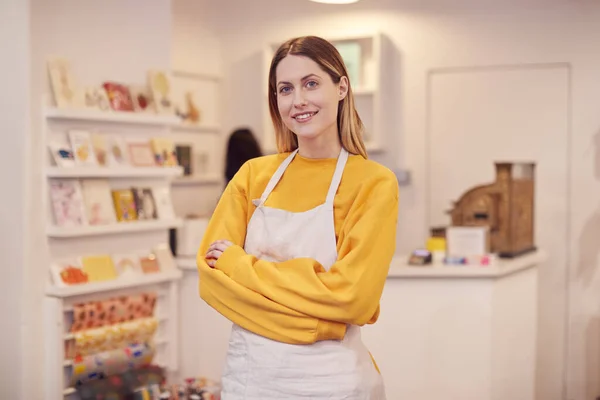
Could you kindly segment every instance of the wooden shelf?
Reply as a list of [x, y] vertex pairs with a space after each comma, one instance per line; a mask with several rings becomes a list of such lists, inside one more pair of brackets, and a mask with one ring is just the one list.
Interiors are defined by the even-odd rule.
[[107, 111], [106, 112], [93, 110], [79, 109], [46, 108], [45, 113], [46, 119], [57, 120], [70, 120], [83, 121], [98, 122], [128, 124], [136, 124], [162, 126], [171, 126], [180, 122], [175, 115], [162, 115], [146, 113]]
[[183, 175], [183, 167], [122, 167], [118, 168], [104, 167], [90, 167], [77, 166], [73, 167], [50, 167], [46, 169], [46, 175], [50, 178], [100, 178], [104, 177], [109, 178], [149, 178], [153, 177], [160, 178], [175, 178]]
[[159, 230], [179, 227], [183, 224], [181, 219], [173, 219], [171, 220], [131, 221], [105, 225], [93, 225], [74, 227], [62, 227], [52, 226], [47, 229], [47, 236], [55, 238], [70, 238], [88, 236], [116, 234]]
[[53, 297], [65, 298], [111, 291], [128, 288], [151, 285], [178, 280], [182, 277], [182, 272], [177, 269], [173, 269], [172, 271], [143, 275], [134, 279], [118, 279], [110, 281], [90, 283], [65, 287], [59, 287], [51, 286], [46, 289], [46, 295]]
[[208, 175], [192, 176], [188, 176], [179, 178], [172, 180], [172, 185], [199, 185], [218, 184], [222, 182], [221, 176], [214, 174], [206, 174]]

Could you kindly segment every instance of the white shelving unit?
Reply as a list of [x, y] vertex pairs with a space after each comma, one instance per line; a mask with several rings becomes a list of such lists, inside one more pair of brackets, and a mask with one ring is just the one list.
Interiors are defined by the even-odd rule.
[[182, 220], [178, 218], [123, 222], [106, 225], [92, 225], [73, 227], [58, 227], [52, 222], [49, 198], [48, 181], [54, 179], [107, 178], [112, 185], [126, 187], [156, 183], [169, 185], [171, 181], [183, 175], [183, 167], [87, 167], [76, 166], [67, 168], [53, 166], [47, 144], [52, 133], [61, 133], [71, 129], [88, 129], [103, 132], [117, 132], [124, 137], [131, 135], [138, 138], [142, 135], [148, 137], [171, 136], [173, 130], [181, 127], [178, 117], [138, 113], [89, 111], [81, 109], [62, 109], [45, 107], [43, 118], [43, 169], [44, 182], [42, 204], [48, 215], [45, 230], [47, 238], [44, 251], [48, 264], [40, 267], [49, 278], [44, 300], [45, 316], [44, 346], [45, 358], [44, 391], [46, 400], [54, 400], [62, 398], [77, 399], [76, 389], [71, 386], [68, 378], [73, 370], [73, 364], [65, 358], [65, 342], [74, 338], [68, 331], [75, 304], [146, 292], [152, 292], [157, 294], [154, 316], [160, 322], [153, 341], [157, 351], [153, 362], [164, 367], [170, 377], [176, 375], [178, 368], [178, 352], [179, 322], [178, 315], [179, 283], [183, 273], [177, 268], [128, 279], [119, 278], [111, 281], [95, 282], [65, 287], [54, 286], [50, 278], [50, 265], [58, 254], [73, 251], [79, 255], [90, 254], [81, 248], [104, 254], [118, 253], [113, 250], [132, 247], [132, 252], [142, 249], [150, 249], [160, 243], [168, 243], [168, 229], [181, 226]]
[[[383, 115], [382, 106], [382, 90], [385, 86], [388, 72], [388, 63], [384, 56], [386, 52], [384, 50], [387, 43], [379, 32], [360, 35], [332, 37], [325, 38], [335, 45], [342, 43], [357, 43], [360, 47], [361, 54], [360, 63], [360, 81], [351, 83], [352, 89], [355, 99], [356, 106], [365, 126], [365, 144], [369, 152], [382, 152], [385, 147], [383, 132], [386, 128], [382, 120]], [[275, 139], [268, 107], [268, 72], [271, 61], [277, 49], [281, 43], [269, 43], [264, 50], [264, 71], [263, 75], [265, 80], [263, 84], [264, 92], [264, 102], [263, 145], [268, 152], [275, 152]]]
[[155, 362], [166, 368], [168, 372], [172, 373], [178, 369], [178, 315], [179, 311], [178, 300], [178, 283], [182, 275], [181, 271], [173, 270], [143, 277], [135, 281], [118, 280], [63, 288], [49, 287], [44, 301], [44, 311], [46, 331], [45, 336], [45, 389], [46, 399], [77, 398], [75, 389], [68, 380], [73, 370], [73, 363], [65, 357], [65, 342], [73, 339], [73, 335], [68, 332], [69, 321], [73, 321], [73, 305], [83, 302], [96, 301], [124, 295], [130, 295], [145, 292], [153, 292], [157, 294], [157, 301], [154, 315], [158, 320], [159, 324], [153, 342], [156, 349]]

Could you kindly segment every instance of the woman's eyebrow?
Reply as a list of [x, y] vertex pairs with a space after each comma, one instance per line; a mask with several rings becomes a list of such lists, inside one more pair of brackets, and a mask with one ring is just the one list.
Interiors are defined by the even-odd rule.
[[[301, 77], [301, 81], [303, 81], [309, 78], [314, 76], [315, 77], [319, 78], [319, 76], [313, 73], [307, 75], [302, 78]], [[285, 81], [281, 81], [276, 85], [285, 84], [290, 84], [290, 82]]]

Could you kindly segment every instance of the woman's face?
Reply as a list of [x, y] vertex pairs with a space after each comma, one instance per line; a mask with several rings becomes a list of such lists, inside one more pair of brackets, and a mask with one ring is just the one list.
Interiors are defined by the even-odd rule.
[[285, 125], [298, 136], [299, 142], [332, 135], [337, 139], [337, 117], [339, 101], [343, 99], [347, 93], [347, 77], [342, 77], [339, 84], [334, 83], [329, 75], [321, 69], [319, 65], [308, 57], [292, 55], [288, 55], [279, 62], [276, 71], [276, 80], [277, 100], [279, 112]]

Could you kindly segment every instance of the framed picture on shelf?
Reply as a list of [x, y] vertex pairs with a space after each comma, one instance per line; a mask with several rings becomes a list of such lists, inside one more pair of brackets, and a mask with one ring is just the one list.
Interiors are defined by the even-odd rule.
[[142, 167], [156, 166], [156, 164], [153, 152], [149, 142], [140, 142], [132, 141], [127, 143], [129, 151], [129, 157], [132, 165]]

